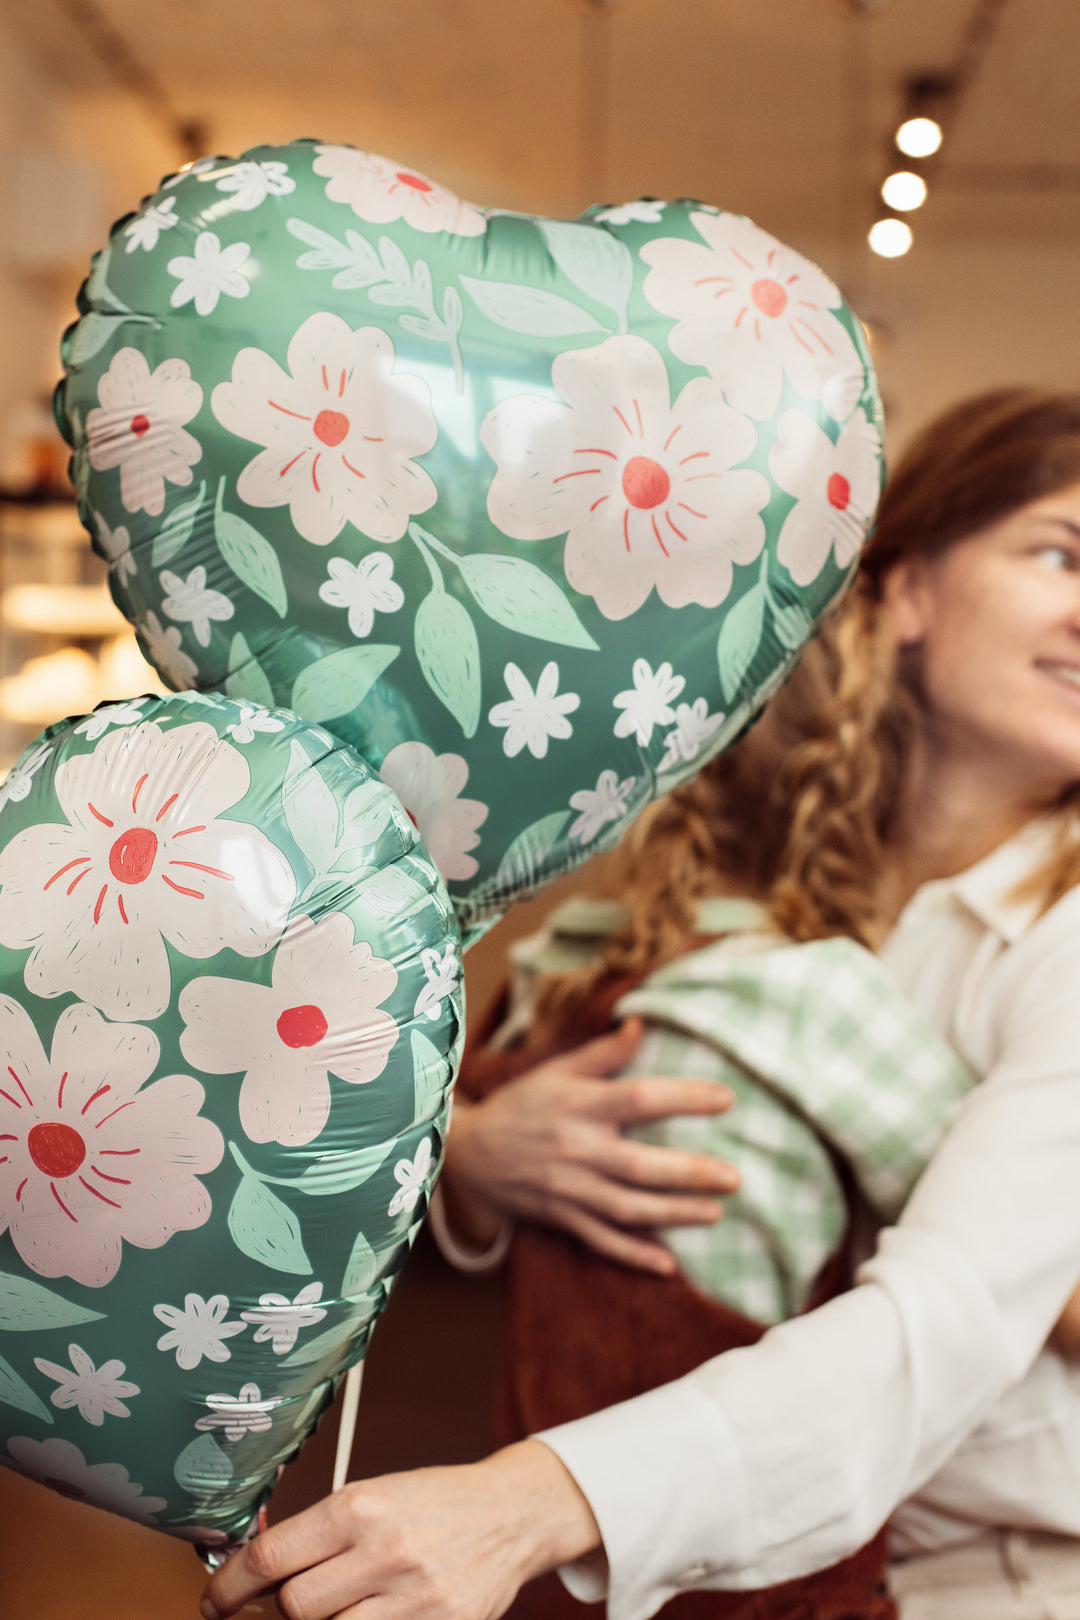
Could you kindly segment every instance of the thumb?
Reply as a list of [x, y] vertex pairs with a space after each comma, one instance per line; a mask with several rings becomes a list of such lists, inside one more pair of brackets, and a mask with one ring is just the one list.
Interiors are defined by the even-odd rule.
[[641, 1042], [645, 1026], [640, 1016], [627, 1019], [616, 1029], [588, 1042], [571, 1055], [576, 1073], [583, 1076], [608, 1077], [618, 1072], [630, 1061]]

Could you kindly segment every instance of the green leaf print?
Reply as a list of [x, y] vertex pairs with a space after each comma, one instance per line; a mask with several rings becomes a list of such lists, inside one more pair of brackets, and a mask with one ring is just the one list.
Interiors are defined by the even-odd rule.
[[467, 738], [474, 736], [479, 722], [481, 698], [480, 649], [475, 627], [466, 608], [444, 590], [433, 590], [421, 603], [415, 618], [414, 631], [417, 659], [425, 679], [440, 701], [455, 718]]
[[268, 677], [251, 650], [243, 634], [239, 632], [234, 635], [230, 648], [228, 663], [228, 673], [224, 685], [227, 696], [239, 699], [248, 699], [268, 707], [274, 707], [274, 693]]
[[33, 1416], [46, 1423], [51, 1425], [54, 1421], [51, 1413], [43, 1404], [35, 1393], [6, 1360], [0, 1357], [0, 1403], [12, 1406]]
[[750, 666], [761, 640], [765, 606], [765, 589], [757, 583], [728, 611], [720, 630], [717, 647], [721, 688], [728, 703], [733, 699]]
[[448, 1060], [422, 1032], [414, 1029], [409, 1036], [413, 1063], [414, 1079], [415, 1116], [418, 1121], [426, 1121], [434, 1117], [441, 1109], [445, 1101], [446, 1084], [450, 1068]]
[[137, 324], [157, 327], [161, 325], [151, 317], [128, 313], [108, 314], [92, 311], [82, 317], [64, 348], [64, 362], [70, 368], [80, 366], [97, 354], [118, 332], [126, 324]]
[[289, 606], [279, 558], [271, 544], [245, 520], [224, 510], [223, 504], [226, 481], [224, 477], [219, 481], [215, 510], [215, 536], [224, 560], [242, 582], [284, 618]]
[[151, 565], [156, 568], [164, 567], [182, 548], [192, 533], [196, 516], [205, 496], [206, 486], [204, 481], [199, 487], [197, 495], [175, 508], [170, 514], [162, 528], [155, 537], [151, 553]]
[[228, 1455], [210, 1434], [204, 1434], [189, 1443], [178, 1456], [174, 1465], [174, 1476], [178, 1484], [192, 1495], [205, 1496], [228, 1484], [234, 1476], [234, 1467]]
[[589, 313], [568, 299], [542, 289], [460, 275], [460, 282], [481, 313], [494, 324], [504, 329], [530, 336], [564, 336], [590, 332], [607, 332], [606, 328]]
[[371, 1289], [377, 1278], [380, 1260], [362, 1231], [357, 1234], [343, 1274], [340, 1290], [343, 1299], [364, 1295]]
[[511, 556], [476, 553], [455, 558], [465, 584], [482, 611], [495, 622], [517, 633], [567, 646], [597, 651], [597, 643], [582, 624], [574, 609], [556, 582], [542, 569], [527, 560]]
[[778, 640], [787, 650], [794, 651], [801, 647], [809, 637], [813, 622], [809, 614], [798, 603], [781, 608], [774, 607], [770, 597], [770, 604], [773, 608], [773, 623]]
[[301, 670], [293, 686], [290, 706], [305, 719], [323, 721], [346, 715], [362, 702], [375, 683], [400, 652], [398, 645], [365, 644], [339, 650], [320, 659]]
[[294, 1212], [272, 1193], [255, 1175], [245, 1173], [235, 1193], [228, 1215], [228, 1228], [235, 1244], [242, 1253], [274, 1270], [299, 1275], [311, 1275], [314, 1269], [304, 1250], [299, 1222]]
[[559, 811], [544, 817], [526, 827], [512, 842], [504, 853], [497, 872], [495, 882], [498, 887], [514, 890], [537, 879], [544, 861], [554, 846], [570, 816], [571, 811]]
[[618, 331], [627, 331], [627, 304], [633, 284], [634, 267], [631, 252], [621, 240], [598, 227], [563, 221], [540, 220], [538, 224], [546, 244], [557, 265], [571, 282], [590, 297], [612, 308], [618, 317]]
[[286, 822], [298, 846], [316, 873], [327, 871], [332, 866], [338, 847], [338, 806], [334, 795], [315, 766], [303, 745], [295, 737], [290, 744], [290, 761], [282, 786], [282, 805]]
[[103, 1319], [104, 1314], [71, 1303], [37, 1283], [14, 1274], [0, 1273], [0, 1332], [42, 1331]]

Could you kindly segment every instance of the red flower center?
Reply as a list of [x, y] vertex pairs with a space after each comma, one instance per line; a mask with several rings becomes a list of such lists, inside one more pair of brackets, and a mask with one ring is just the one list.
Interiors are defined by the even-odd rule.
[[751, 291], [752, 300], [761, 313], [771, 318], [778, 318], [786, 308], [788, 297], [784, 288], [773, 279], [761, 279], [756, 282]]
[[850, 503], [851, 493], [850, 483], [843, 475], [834, 472], [829, 478], [826, 488], [827, 498], [830, 505], [838, 511], [845, 511]]
[[349, 419], [342, 413], [330, 410], [323, 410], [316, 416], [313, 430], [316, 438], [329, 447], [336, 447], [344, 441], [349, 431]]
[[433, 191], [432, 185], [421, 177], [407, 172], [400, 171], [396, 173], [396, 181], [419, 192], [426, 193]]
[[51, 1178], [64, 1178], [76, 1173], [86, 1157], [86, 1147], [80, 1134], [71, 1126], [62, 1122], [43, 1122], [32, 1127], [27, 1136], [27, 1145], [33, 1162], [42, 1173]]
[[322, 1041], [328, 1031], [328, 1023], [321, 1009], [315, 1004], [303, 1004], [286, 1009], [280, 1016], [276, 1026], [279, 1037], [285, 1045], [293, 1049], [315, 1046]]
[[140, 883], [147, 878], [152, 870], [158, 847], [158, 837], [152, 829], [143, 827], [134, 827], [119, 836], [111, 848], [109, 858], [109, 867], [112, 874], [119, 882], [130, 884]]
[[670, 490], [670, 480], [664, 468], [656, 461], [646, 457], [634, 456], [626, 463], [622, 477], [622, 487], [626, 498], [632, 506], [638, 509], [654, 508], [666, 499]]
[[145, 414], [138, 414], [130, 421], [130, 431], [138, 437], [143, 435], [150, 429], [150, 422], [148, 418]]

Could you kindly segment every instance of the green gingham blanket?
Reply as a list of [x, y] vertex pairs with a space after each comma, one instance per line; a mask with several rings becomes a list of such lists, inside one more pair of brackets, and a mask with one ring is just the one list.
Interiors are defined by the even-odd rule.
[[[843, 937], [795, 946], [763, 931], [761, 909], [746, 901], [712, 900], [699, 907], [699, 931], [727, 937], [682, 956], [656, 972], [618, 1004], [618, 1015], [640, 1014], [646, 1021], [647, 1033], [626, 1073], [716, 1080], [734, 1091], [737, 1105], [723, 1117], [672, 1117], [633, 1132], [642, 1141], [731, 1159], [742, 1173], [741, 1188], [725, 1200], [726, 1216], [718, 1225], [664, 1229], [662, 1236], [697, 1287], [757, 1320], [773, 1323], [806, 1306], [816, 1277], [843, 1237], [848, 1212], [833, 1153], [843, 1158], [875, 1218], [887, 1225], [895, 1218], [975, 1079], [947, 1043], [916, 1014], [872, 953]], [[512, 946], [512, 1009], [499, 1041], [505, 1043], [528, 1021], [540, 975], [566, 972], [591, 960], [626, 913], [618, 904], [574, 899], [554, 913], [544, 932]]]

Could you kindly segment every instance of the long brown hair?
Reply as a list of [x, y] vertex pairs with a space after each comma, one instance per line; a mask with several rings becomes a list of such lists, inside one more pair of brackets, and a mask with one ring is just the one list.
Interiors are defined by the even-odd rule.
[[[616, 854], [616, 892], [630, 905], [630, 921], [609, 942], [598, 965], [551, 984], [540, 1002], [540, 1025], [549, 1029], [608, 972], [641, 973], [677, 955], [695, 934], [697, 901], [725, 890], [761, 898], [777, 931], [800, 942], [842, 933], [875, 947], [882, 934], [878, 897], [891, 825], [919, 719], [917, 701], [900, 674], [895, 636], [881, 601], [882, 580], [902, 558], [935, 555], [1030, 503], [1080, 482], [1080, 395], [1005, 388], [968, 399], [931, 422], [911, 444], [888, 480], [874, 535], [864, 554], [854, 586], [754, 729], [735, 747], [638, 819]], [[1071, 817], [1062, 817], [1060, 849], [1026, 887], [1048, 906], [1080, 880], [1080, 842]], [[1062, 798], [1063, 809], [1080, 799], [1080, 788]]]

